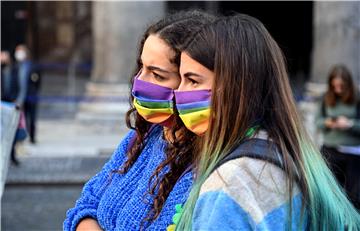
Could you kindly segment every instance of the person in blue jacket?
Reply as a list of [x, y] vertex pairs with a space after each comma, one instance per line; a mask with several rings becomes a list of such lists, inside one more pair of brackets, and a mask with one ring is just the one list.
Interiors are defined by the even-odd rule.
[[26, 120], [27, 129], [29, 133], [30, 143], [36, 143], [36, 126], [37, 112], [38, 94], [39, 94], [41, 78], [40, 71], [37, 64], [35, 64], [31, 58], [31, 53], [28, 47], [24, 44], [20, 44], [16, 46], [15, 53], [15, 57], [17, 62], [18, 76], [20, 88], [19, 94], [16, 103], [23, 108], [25, 114]]

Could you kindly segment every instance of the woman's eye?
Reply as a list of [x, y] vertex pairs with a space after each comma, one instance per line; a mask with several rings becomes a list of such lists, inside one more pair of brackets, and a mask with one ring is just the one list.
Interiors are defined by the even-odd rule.
[[161, 81], [167, 80], [166, 79], [166, 78], [157, 74], [158, 73], [153, 72], [153, 74], [156, 80]]
[[195, 85], [199, 83], [193, 79], [189, 78], [187, 79], [192, 83], [190, 84]]

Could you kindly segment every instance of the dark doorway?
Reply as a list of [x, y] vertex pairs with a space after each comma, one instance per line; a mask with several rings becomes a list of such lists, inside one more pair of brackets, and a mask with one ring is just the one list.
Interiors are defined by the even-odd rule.
[[26, 2], [1, 1], [1, 50], [8, 50], [12, 55], [17, 44], [26, 43], [26, 39], [27, 21], [29, 14], [27, 10], [27, 6]]
[[237, 2], [219, 2], [219, 11], [226, 15], [235, 12], [245, 13], [261, 20], [282, 49], [287, 59], [290, 76], [295, 77], [303, 74], [306, 80], [309, 74], [310, 66], [310, 59], [312, 47], [312, 22], [313, 18], [312, 11], [313, 6], [312, 2]]

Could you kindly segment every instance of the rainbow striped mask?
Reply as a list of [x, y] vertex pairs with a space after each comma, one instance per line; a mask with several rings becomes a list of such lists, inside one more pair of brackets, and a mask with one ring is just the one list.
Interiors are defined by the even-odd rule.
[[179, 115], [185, 125], [189, 130], [198, 135], [202, 135], [208, 129], [210, 110], [211, 90], [195, 90], [193, 91], [174, 91], [176, 104], [176, 107], [179, 113]]
[[174, 90], [172, 89], [148, 82], [140, 80], [136, 76], [134, 79], [134, 83], [133, 87], [132, 92], [134, 99], [133, 103], [137, 111], [143, 118], [149, 122], [158, 124], [164, 122], [172, 116], [174, 112], [173, 108], [173, 104]]

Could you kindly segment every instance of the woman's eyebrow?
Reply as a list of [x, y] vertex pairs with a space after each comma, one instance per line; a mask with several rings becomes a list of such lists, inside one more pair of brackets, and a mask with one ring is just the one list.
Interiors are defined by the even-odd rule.
[[[159, 71], [165, 73], [171, 73], [169, 74], [173, 73], [178, 74], [178, 72], [176, 72], [168, 71], [162, 68], [156, 66], [150, 65], [151, 66], [147, 66], [147, 70], [148, 69], [151, 71]], [[141, 55], [140, 60], [141, 64], [144, 65], [143, 58]]]
[[176, 71], [168, 71], [163, 69], [159, 67], [153, 66], [147, 66], [147, 68], [151, 71], [157, 71], [168, 74], [174, 74], [178, 75], [180, 74]]
[[172, 72], [165, 70], [159, 67], [153, 66], [148, 66], [147, 68], [152, 71], [158, 71], [166, 73], [172, 73]]
[[190, 72], [186, 72], [184, 75], [184, 77], [188, 77], [187, 78], [191, 76], [196, 77], [204, 78], [204, 77], [196, 73]]

